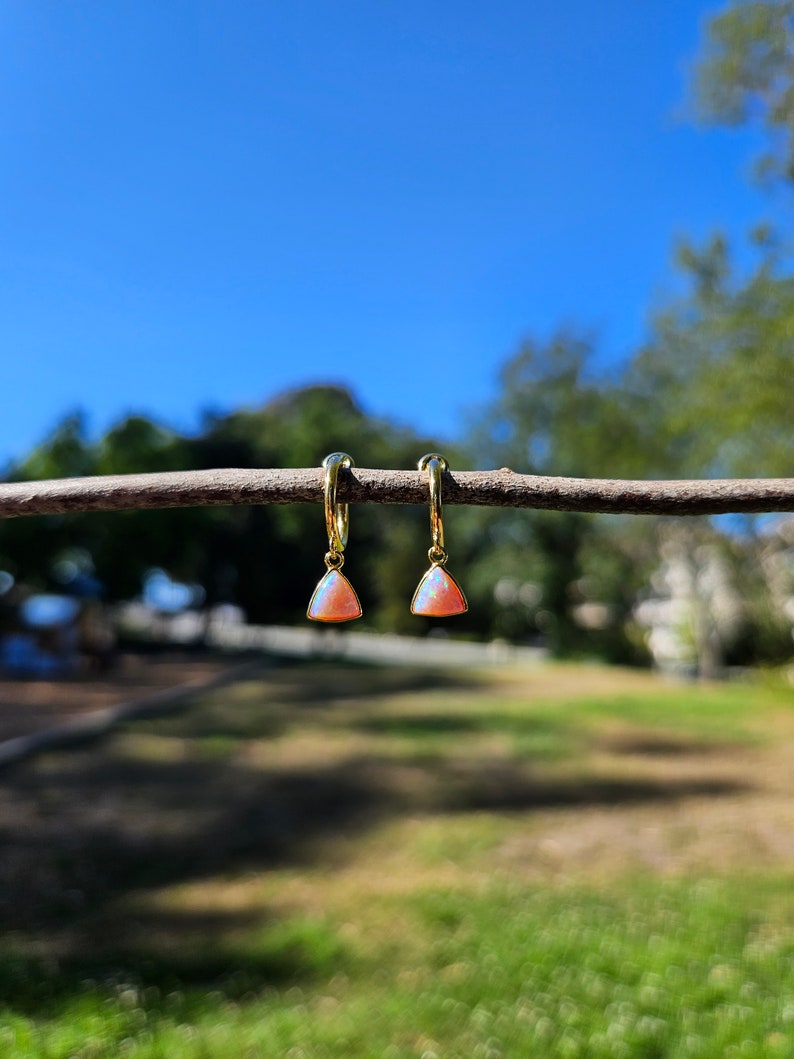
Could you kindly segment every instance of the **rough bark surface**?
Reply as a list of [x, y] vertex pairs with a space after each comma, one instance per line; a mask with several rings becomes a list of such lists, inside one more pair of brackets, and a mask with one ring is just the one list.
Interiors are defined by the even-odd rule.
[[[494, 471], [446, 472], [443, 477], [443, 501], [449, 504], [545, 509], [584, 512], [668, 515], [689, 515], [794, 511], [794, 479], [753, 479], [648, 481], [562, 478], [518, 474], [505, 468]], [[296, 469], [225, 469], [68, 479], [0, 484], [0, 517], [48, 514], [215, 505], [320, 503], [323, 495], [323, 472], [321, 468]], [[339, 471], [338, 500], [351, 503], [424, 504], [429, 500], [426, 474], [413, 470], [385, 470], [357, 468]]]

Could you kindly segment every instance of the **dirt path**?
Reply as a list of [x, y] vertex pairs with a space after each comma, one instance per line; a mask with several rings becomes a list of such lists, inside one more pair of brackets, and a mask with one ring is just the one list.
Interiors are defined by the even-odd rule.
[[23, 736], [29, 736], [72, 721], [80, 717], [183, 684], [209, 680], [221, 674], [230, 664], [223, 659], [176, 654], [159, 656], [127, 653], [120, 656], [117, 667], [111, 673], [99, 675], [78, 675], [52, 680], [3, 676], [0, 680], [0, 743]]

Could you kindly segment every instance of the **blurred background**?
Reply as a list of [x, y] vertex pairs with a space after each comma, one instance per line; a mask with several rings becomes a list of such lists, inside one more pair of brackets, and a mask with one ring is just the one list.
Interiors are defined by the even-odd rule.
[[[182, 716], [124, 724], [103, 744], [20, 760], [0, 741], [0, 908], [7, 919], [0, 1032], [14, 1056], [468, 1055], [793, 1055], [794, 972], [790, 955], [791, 797], [794, 515], [669, 519], [446, 507], [449, 562], [471, 605], [454, 623], [414, 618], [408, 608], [429, 546], [426, 508], [354, 506], [346, 569], [365, 610], [353, 631], [308, 629], [305, 614], [326, 545], [321, 507], [296, 505], [81, 514], [0, 521], [0, 721], [6, 742], [119, 703], [137, 716], [190, 703]], [[781, 0], [362, 5], [12, 0], [0, 12], [4, 57], [0, 74], [0, 463], [5, 481], [210, 468], [308, 467], [343, 449], [362, 467], [411, 468], [425, 451], [443, 451], [453, 470], [509, 467], [523, 473], [615, 478], [790, 477], [794, 334], [791, 198], [794, 175], [794, 4]]]
[[[507, 3], [497, 12], [410, 4], [393, 11], [298, 5], [9, 4], [1, 17], [8, 59], [2, 72], [3, 137], [0, 343], [4, 351], [0, 453], [9, 479], [223, 467], [314, 466], [331, 450], [349, 451], [361, 467], [412, 467], [421, 453], [439, 447], [457, 469], [510, 466], [518, 472], [607, 477], [783, 476], [790, 472], [791, 348], [789, 70], [786, 4], [741, 4], [722, 13], [705, 3], [614, 3], [553, 8]], [[462, 510], [448, 513], [454, 563], [472, 602], [456, 633], [542, 646], [555, 654], [657, 664], [713, 674], [723, 666], [783, 661], [792, 651], [792, 527], [785, 519], [655, 521]], [[31, 592], [150, 604], [152, 572], [194, 587], [170, 595], [166, 610], [236, 607], [250, 623], [302, 622], [324, 542], [319, 511], [295, 507], [96, 515], [5, 522], [0, 528], [0, 590], [9, 613]], [[356, 510], [349, 564], [371, 629], [410, 633], [427, 629], [406, 611], [425, 551], [426, 511]]]

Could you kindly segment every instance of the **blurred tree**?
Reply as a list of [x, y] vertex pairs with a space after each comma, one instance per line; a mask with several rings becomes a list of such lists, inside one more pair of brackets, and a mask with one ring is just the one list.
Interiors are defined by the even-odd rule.
[[766, 130], [766, 147], [757, 162], [757, 172], [762, 178], [794, 180], [794, 2], [790, 0], [741, 0], [707, 21], [705, 42], [695, 76], [694, 95], [697, 112], [705, 121], [733, 125], [749, 123]]
[[[176, 579], [193, 582], [201, 579], [207, 526], [210, 521], [209, 509], [193, 508], [177, 508], [84, 515], [86, 532], [99, 576], [106, 586], [110, 599], [129, 598], [138, 594], [144, 574], [153, 567], [163, 567]], [[140, 415], [132, 415], [114, 425], [95, 445], [95, 474], [153, 473], [182, 470], [190, 466], [190, 440], [168, 428]]]
[[[6, 569], [17, 579], [38, 588], [47, 587], [48, 572], [64, 550], [82, 545], [88, 528], [86, 515], [72, 517], [58, 516], [1, 520], [0, 525], [0, 568]], [[15, 480], [33, 480], [82, 476], [94, 473], [95, 461], [93, 449], [87, 439], [85, 419], [82, 413], [76, 412], [67, 415], [58, 423], [49, 438], [34, 450], [19, 464], [11, 468], [10, 479]]]
[[36, 447], [14, 472], [13, 477], [18, 480], [36, 480], [69, 477], [77, 477], [95, 473], [95, 454], [87, 439], [85, 416], [81, 411], [69, 413], [58, 423], [50, 436], [40, 446]]
[[632, 361], [625, 378], [626, 399], [643, 409], [641, 446], [649, 458], [647, 468], [683, 476], [786, 476], [791, 470], [790, 410], [794, 393], [794, 278], [777, 275], [778, 261], [765, 250], [750, 277], [738, 278], [732, 273], [726, 241], [718, 235], [699, 251], [685, 244], [678, 255], [687, 285], [684, 294], [655, 316], [650, 340]]
[[[490, 612], [494, 632], [509, 638], [527, 639], [542, 638], [557, 654], [604, 653], [624, 660], [634, 655], [635, 647], [621, 632], [632, 605], [637, 583], [636, 538], [625, 522], [565, 512], [488, 510], [473, 514], [471, 532], [488, 541], [480, 550], [473, 579], [476, 604]], [[598, 365], [591, 338], [572, 332], [560, 332], [546, 344], [529, 339], [501, 371], [499, 395], [476, 428], [474, 450], [481, 466], [509, 466], [520, 473], [585, 477], [641, 477], [649, 467], [641, 441], [649, 428], [639, 404], [623, 389], [619, 374], [611, 375]]]
[[622, 391], [619, 376], [598, 363], [593, 340], [589, 336], [562, 330], [545, 343], [529, 338], [500, 372], [500, 393], [492, 408], [485, 414], [476, 443], [490, 461], [505, 460], [514, 470], [526, 473], [574, 476], [604, 476], [613, 467], [616, 477], [630, 477], [641, 474], [647, 467], [647, 458], [639, 446], [641, 417]]
[[[787, 209], [778, 212], [777, 225], [761, 224], [749, 235], [755, 247], [755, 264], [743, 274], [734, 266], [726, 239], [718, 234], [698, 249], [684, 242], [678, 254], [685, 281], [684, 294], [656, 316], [651, 340], [635, 361], [631, 384], [634, 393], [655, 393], [669, 408], [662, 438], [680, 473], [745, 476], [790, 474], [790, 409], [794, 391], [794, 286], [786, 237], [780, 234], [791, 226]], [[708, 123], [745, 124], [764, 130], [763, 146], [757, 169], [768, 179], [787, 185], [794, 179], [794, 3], [789, 0], [741, 0], [708, 20], [701, 55], [695, 69], [693, 94], [698, 115]]]
[[[327, 546], [322, 510], [316, 505], [193, 508], [88, 514], [4, 521], [0, 526], [0, 565], [33, 586], [46, 587], [51, 567], [66, 550], [80, 546], [89, 552], [110, 599], [136, 597], [145, 571], [157, 565], [179, 580], [198, 581], [206, 588], [208, 603], [227, 601], [241, 604], [253, 622], [301, 621], [314, 585], [323, 572], [323, 556]], [[225, 467], [318, 466], [328, 451], [348, 450], [359, 463], [382, 467], [412, 467], [424, 452], [438, 447], [438, 439], [422, 438], [408, 428], [368, 416], [344, 388], [329, 386], [312, 386], [281, 395], [260, 408], [206, 417], [198, 436], [186, 438], [142, 416], [131, 416], [116, 424], [96, 443], [88, 442], [82, 417], [73, 414], [60, 422], [49, 439], [12, 470], [12, 477], [19, 479]], [[409, 614], [408, 602], [425, 565], [428, 537], [426, 511], [411, 506], [397, 519], [392, 509], [368, 504], [353, 511], [347, 571], [359, 591], [370, 625], [416, 631], [428, 623]], [[410, 553], [416, 556], [415, 567], [405, 560]], [[454, 463], [455, 452], [444, 449]]]
[[[0, 564], [8, 567], [15, 576], [37, 587], [47, 587], [53, 565], [62, 553], [77, 547], [87, 549], [110, 599], [129, 598], [139, 593], [143, 573], [152, 566], [163, 566], [176, 577], [195, 580], [200, 570], [206, 513], [204, 509], [168, 509], [162, 510], [79, 514], [3, 521], [0, 525]], [[16, 480], [71, 477], [77, 475], [149, 472], [183, 469], [189, 456], [189, 441], [141, 416], [130, 416], [113, 427], [97, 444], [87, 440], [83, 418], [72, 414], [58, 424], [50, 437], [11, 471]]]
[[188, 440], [166, 427], [140, 415], [131, 415], [114, 425], [100, 440], [93, 450], [93, 473], [105, 475], [175, 471], [185, 468], [190, 445]]
[[[437, 442], [419, 437], [411, 429], [369, 416], [343, 387], [311, 386], [280, 395], [260, 409], [240, 411], [211, 420], [194, 445], [194, 466], [316, 467], [330, 451], [348, 451], [359, 466], [410, 467]], [[240, 508], [224, 521], [214, 542], [228, 568], [233, 566], [238, 598], [253, 621], [301, 621], [313, 588], [323, 571], [323, 558], [327, 545], [322, 509], [315, 505], [288, 505], [265, 508]], [[414, 587], [405, 589], [411, 567], [405, 568], [406, 525], [412, 527], [420, 564], [415, 575], [418, 582], [423, 552], [420, 534], [420, 511], [408, 508], [407, 519], [394, 519], [391, 509], [367, 504], [351, 511], [351, 537], [345, 570], [359, 593], [367, 622], [379, 626], [417, 627], [406, 606]]]

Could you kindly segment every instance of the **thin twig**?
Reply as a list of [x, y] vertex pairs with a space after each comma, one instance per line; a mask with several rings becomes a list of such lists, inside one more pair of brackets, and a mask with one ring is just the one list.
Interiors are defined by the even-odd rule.
[[[443, 479], [443, 499], [446, 504], [455, 504], [622, 514], [689, 515], [794, 511], [794, 479], [749, 479], [646, 481], [563, 478], [517, 474], [506, 468], [496, 471], [445, 472]], [[67, 479], [0, 484], [0, 517], [216, 505], [318, 503], [323, 499], [323, 471], [319, 468], [297, 469], [226, 469]], [[339, 502], [394, 504], [426, 504], [429, 497], [426, 475], [417, 471], [354, 468], [340, 472], [338, 494]]]

